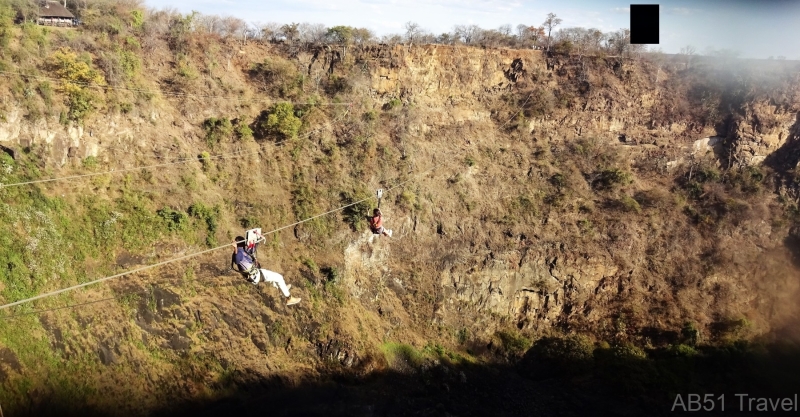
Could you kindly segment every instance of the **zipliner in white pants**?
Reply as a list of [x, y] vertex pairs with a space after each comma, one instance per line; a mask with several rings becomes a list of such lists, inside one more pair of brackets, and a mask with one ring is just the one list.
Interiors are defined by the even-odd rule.
[[259, 269], [260, 273], [256, 275], [255, 280], [251, 282], [255, 285], [259, 283], [262, 279], [266, 282], [270, 282], [277, 288], [279, 288], [285, 297], [289, 298], [290, 296], [289, 290], [282, 275], [275, 272], [264, 269]]

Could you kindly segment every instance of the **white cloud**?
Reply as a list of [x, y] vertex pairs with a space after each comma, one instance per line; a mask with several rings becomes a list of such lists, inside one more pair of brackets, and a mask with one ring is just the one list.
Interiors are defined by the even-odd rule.
[[619, 14], [626, 14], [630, 13], [630, 8], [628, 7], [619, 8], [621, 7], [616, 7], [611, 9], [611, 11], [612, 11]]
[[686, 16], [694, 14], [700, 11], [700, 9], [696, 9], [681, 7], [675, 7], [673, 8], [669, 8], [665, 10], [665, 13], [669, 14]]

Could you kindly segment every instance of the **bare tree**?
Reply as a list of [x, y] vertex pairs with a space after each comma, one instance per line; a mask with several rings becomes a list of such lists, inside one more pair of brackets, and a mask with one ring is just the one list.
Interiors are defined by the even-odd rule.
[[552, 30], [562, 22], [562, 19], [558, 18], [554, 13], [549, 13], [546, 19], [543, 24], [543, 26], [547, 31], [547, 51], [550, 52], [551, 42], [551, 36]]
[[630, 29], [621, 29], [608, 35], [607, 42], [607, 46], [610, 51], [614, 54], [621, 56], [625, 56], [629, 52], [630, 48]]
[[412, 44], [417, 37], [422, 34], [422, 30], [418, 23], [408, 21], [404, 26], [406, 32], [405, 37], [408, 43]]
[[357, 44], [367, 44], [373, 41], [375, 34], [370, 30], [366, 28], [354, 28], [352, 32], [353, 37], [353, 41]]
[[597, 53], [601, 48], [602, 43], [604, 36], [603, 32], [595, 28], [589, 29], [590, 50], [594, 53]]
[[524, 24], [520, 24], [516, 26], [516, 30], [518, 39], [523, 42], [527, 40], [529, 35], [528, 32], [528, 28], [529, 26]]
[[280, 24], [273, 22], [268, 22], [270, 23], [262, 24], [257, 26], [260, 32], [261, 39], [267, 42], [277, 42], [279, 39], [281, 34], [280, 29]]
[[437, 43], [445, 45], [451, 45], [453, 44], [455, 39], [454, 36], [449, 33], [443, 33], [437, 37], [436, 40]]
[[386, 44], [393, 46], [397, 44], [402, 42], [402, 40], [403, 40], [401, 36], [396, 34], [392, 34], [388, 35], [384, 35], [381, 39], [381, 43]]
[[679, 54], [683, 56], [684, 58], [684, 63], [686, 68], [689, 68], [696, 52], [696, 48], [692, 45], [688, 45], [682, 48], [681, 47]]
[[679, 53], [682, 55], [686, 55], [690, 56], [695, 54], [696, 53], [696, 49], [695, 47], [691, 45], [684, 46], [686, 47], [681, 48]]
[[423, 31], [422, 33], [417, 36], [417, 43], [421, 45], [428, 44], [432, 44], [436, 43], [437, 37], [433, 34], [429, 32]]
[[659, 81], [660, 77], [660, 71], [666, 62], [666, 57], [661, 48], [654, 47], [646, 54], [647, 58], [656, 68], [656, 77], [655, 82], [656, 86]]
[[197, 30], [200, 31], [210, 33], [217, 33], [220, 29], [220, 24], [221, 20], [219, 16], [215, 15], [196, 15]]
[[233, 37], [239, 37], [242, 33], [247, 27], [246, 21], [232, 16], [226, 16], [221, 19], [220, 26], [220, 35], [226, 38]]
[[481, 35], [483, 31], [479, 26], [473, 24], [468, 26], [464, 25], [459, 25], [455, 26], [454, 31], [454, 38], [466, 44], [473, 44], [478, 42]]
[[512, 30], [512, 26], [509, 24], [503, 24], [505, 25], [501, 25], [498, 29], [498, 32], [502, 35], [507, 37], [512, 35], [511, 34]]
[[303, 23], [298, 26], [298, 38], [301, 42], [312, 43], [321, 43], [325, 42], [327, 36], [328, 30], [323, 24], [317, 24]]

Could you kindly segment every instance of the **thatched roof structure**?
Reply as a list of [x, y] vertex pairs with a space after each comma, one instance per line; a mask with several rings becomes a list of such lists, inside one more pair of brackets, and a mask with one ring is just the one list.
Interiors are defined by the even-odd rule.
[[76, 17], [67, 9], [61, 4], [57, 2], [51, 1], [46, 1], [44, 5], [40, 6], [39, 11], [39, 18], [54, 18], [73, 19]]

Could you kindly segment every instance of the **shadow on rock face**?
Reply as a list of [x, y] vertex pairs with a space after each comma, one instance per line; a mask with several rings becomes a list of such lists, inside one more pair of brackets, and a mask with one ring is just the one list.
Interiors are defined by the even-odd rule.
[[800, 112], [794, 124], [790, 129], [790, 133], [785, 143], [778, 149], [765, 158], [764, 164], [773, 169], [781, 175], [785, 175], [796, 168], [800, 160]]
[[792, 256], [792, 261], [796, 267], [800, 268], [800, 226], [795, 226], [791, 231], [784, 241], [785, 246], [788, 248]]
[[[678, 345], [646, 351], [632, 346], [595, 345], [588, 339], [572, 336], [565, 338], [545, 338], [536, 343], [518, 364], [489, 364], [451, 363], [443, 358], [428, 359], [405, 371], [366, 371], [367, 367], [321, 369], [321, 376], [295, 377], [278, 375], [265, 377], [250, 371], [233, 369], [207, 386], [224, 395], [214, 399], [172, 398], [157, 409], [124, 412], [117, 410], [100, 411], [70, 397], [65, 390], [37, 396], [39, 405], [6, 412], [16, 416], [94, 416], [98, 415], [203, 416], [235, 415], [240, 416], [602, 416], [670, 415], [676, 393], [712, 392], [734, 398], [735, 393], [778, 398], [793, 398], [795, 388], [800, 385], [800, 345], [785, 338], [772, 344], [756, 346], [742, 341], [719, 347]], [[187, 377], [175, 376], [176, 382]]]

